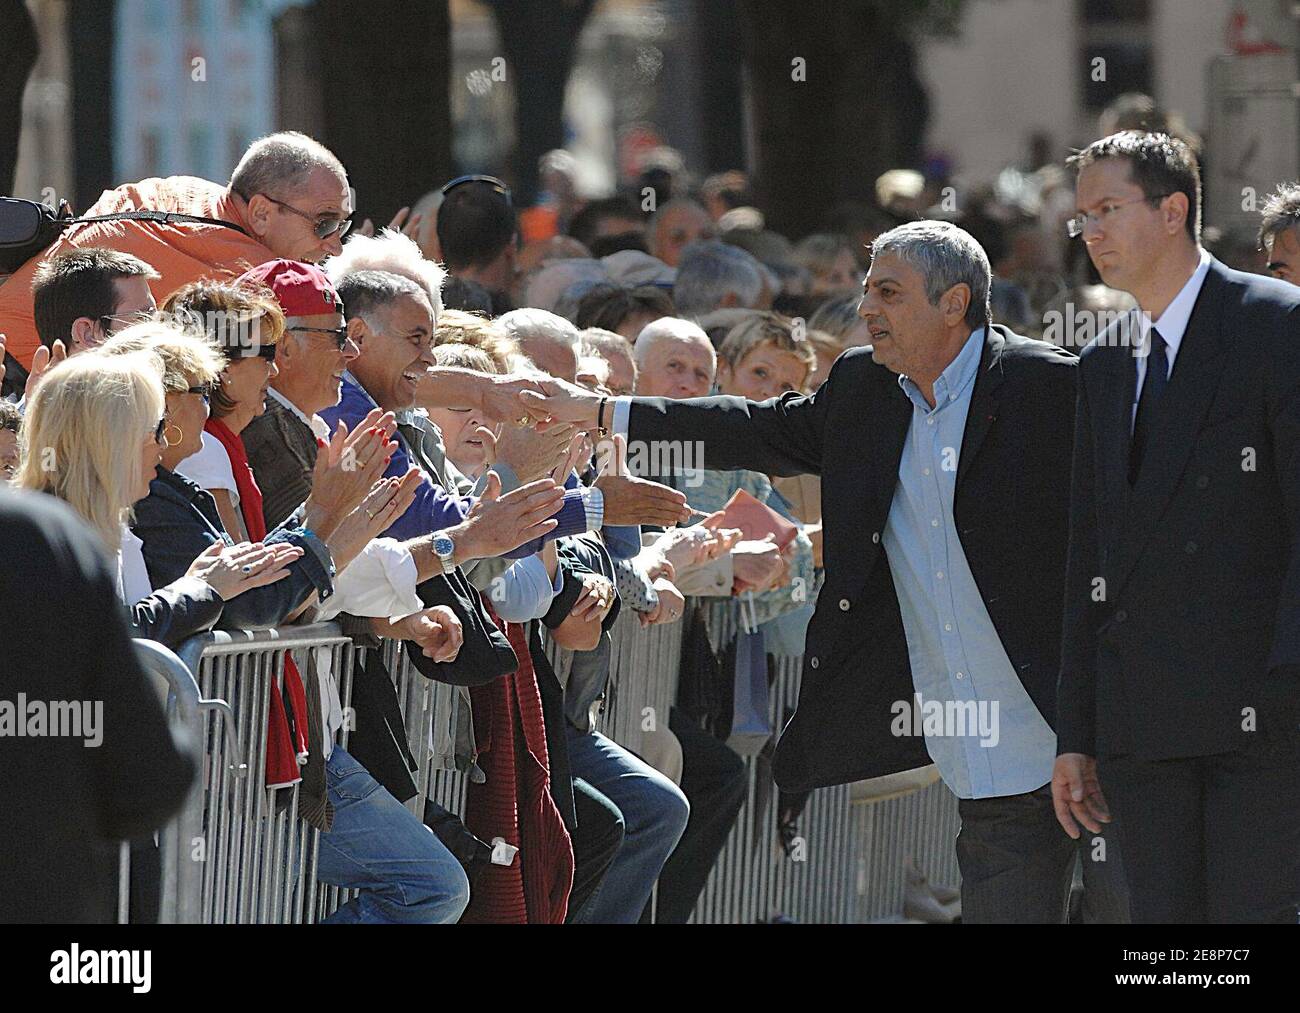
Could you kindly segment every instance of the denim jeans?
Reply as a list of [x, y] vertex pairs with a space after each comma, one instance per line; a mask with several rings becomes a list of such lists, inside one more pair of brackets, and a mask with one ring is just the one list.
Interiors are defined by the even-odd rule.
[[327, 793], [335, 814], [331, 831], [320, 835], [317, 877], [322, 883], [360, 890], [360, 894], [323, 920], [327, 923], [455, 923], [469, 902], [469, 882], [461, 865], [423, 823], [375, 781], [362, 765], [337, 745], [326, 762]]
[[684, 832], [690, 812], [686, 797], [670, 780], [600, 733], [585, 733], [565, 725], [572, 776], [609, 801], [623, 817], [623, 840], [601, 883], [580, 910], [573, 913], [569, 920], [576, 923], [631, 924], [637, 922], [664, 864]]

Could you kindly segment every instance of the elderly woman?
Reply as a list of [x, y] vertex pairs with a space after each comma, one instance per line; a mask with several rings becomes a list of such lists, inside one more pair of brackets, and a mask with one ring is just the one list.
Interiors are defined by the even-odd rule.
[[15, 484], [62, 498], [80, 514], [117, 559], [119, 596], [129, 605], [136, 634], [174, 647], [217, 623], [228, 603], [241, 594], [288, 577], [287, 567], [302, 554], [295, 546], [214, 545], [198, 548], [171, 580], [153, 585], [145, 571], [139, 540], [127, 529], [132, 503], [146, 496], [162, 452], [168, 424], [156, 358], [145, 354], [110, 359], [98, 354], [84, 354], [53, 368], [29, 401], [22, 431], [24, 451]]

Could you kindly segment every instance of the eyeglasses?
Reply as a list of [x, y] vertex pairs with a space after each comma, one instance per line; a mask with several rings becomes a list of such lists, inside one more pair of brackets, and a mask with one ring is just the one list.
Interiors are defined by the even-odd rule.
[[116, 327], [125, 327], [150, 320], [155, 316], [155, 311], [147, 310], [141, 310], [122, 315], [113, 314], [101, 316], [97, 318], [101, 328], [107, 335]]
[[335, 328], [312, 327], [302, 326], [286, 327], [286, 331], [301, 332], [312, 332], [333, 335], [339, 351], [344, 350], [348, 339], [348, 330], [346, 326]]
[[1150, 203], [1154, 206], [1171, 194], [1161, 194], [1147, 197], [1134, 198], [1126, 201], [1103, 203], [1097, 213], [1081, 213], [1067, 220], [1067, 232], [1070, 238], [1077, 238], [1083, 234], [1089, 221], [1100, 226], [1116, 212], [1123, 207], [1139, 203]]
[[261, 194], [274, 204], [304, 219], [313, 223], [313, 230], [317, 239], [325, 239], [337, 233], [340, 240], [347, 234], [352, 225], [351, 218], [318, 217], [306, 213], [285, 202], [281, 201], [266, 194]]
[[480, 183], [488, 185], [503, 198], [507, 206], [513, 209], [511, 190], [505, 182], [493, 176], [477, 174], [459, 176], [445, 184], [441, 189], [441, 193], [445, 198], [453, 189], [468, 183]]

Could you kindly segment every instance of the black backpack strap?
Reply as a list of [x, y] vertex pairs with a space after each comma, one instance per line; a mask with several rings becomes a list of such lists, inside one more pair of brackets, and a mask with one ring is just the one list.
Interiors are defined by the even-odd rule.
[[76, 218], [58, 221], [62, 225], [68, 226], [84, 224], [120, 221], [148, 221], [162, 224], [183, 223], [213, 225], [233, 229], [248, 236], [247, 230], [237, 224], [228, 221], [184, 214], [151, 210], [138, 210], [140, 211], [123, 212], [99, 216]]

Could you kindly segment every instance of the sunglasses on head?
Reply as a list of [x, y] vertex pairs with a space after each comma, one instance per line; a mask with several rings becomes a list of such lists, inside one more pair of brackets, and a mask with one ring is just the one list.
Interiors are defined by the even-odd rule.
[[292, 326], [285, 328], [286, 331], [301, 332], [309, 332], [333, 335], [339, 352], [345, 348], [348, 338], [348, 330], [346, 326], [335, 328], [312, 327], [302, 326]]
[[187, 388], [186, 393], [194, 395], [199, 395], [203, 400], [205, 404], [209, 401], [214, 385], [212, 382], [202, 384], [193, 386]]
[[277, 206], [313, 223], [313, 232], [317, 239], [325, 239], [337, 233], [340, 240], [344, 238], [352, 226], [351, 218], [318, 217], [308, 214], [287, 203], [266, 194], [261, 195]]
[[505, 182], [493, 176], [478, 174], [470, 174], [458, 177], [445, 184], [441, 189], [441, 193], [445, 197], [453, 190], [458, 187], [470, 183], [480, 183], [488, 185], [503, 198], [508, 207], [513, 207], [511, 190]]

